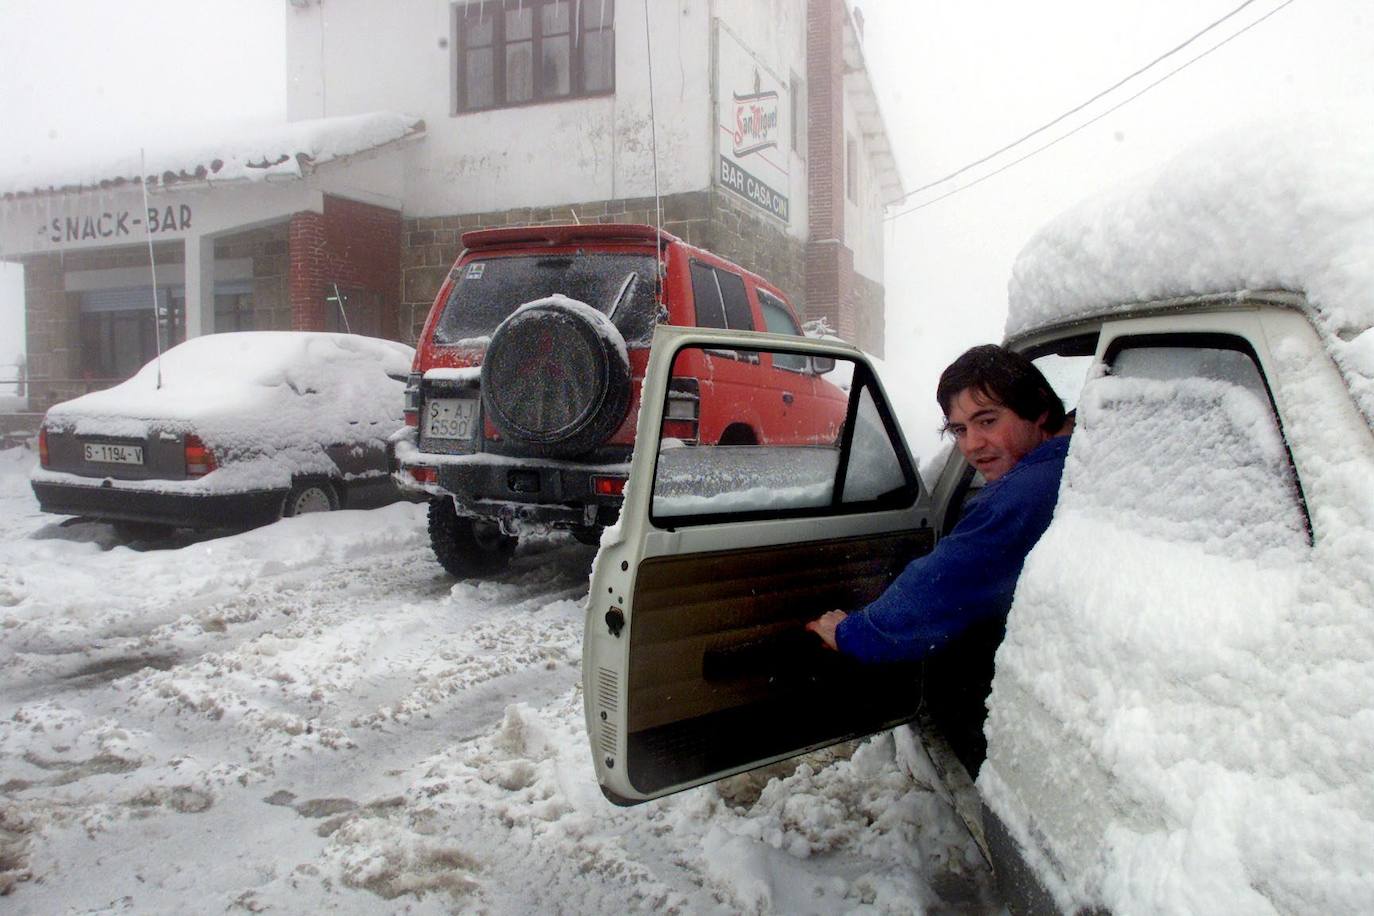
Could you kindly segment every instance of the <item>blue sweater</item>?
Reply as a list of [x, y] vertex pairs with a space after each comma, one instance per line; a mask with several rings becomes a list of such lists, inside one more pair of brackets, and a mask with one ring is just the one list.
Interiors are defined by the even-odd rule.
[[963, 517], [931, 553], [913, 560], [876, 600], [843, 620], [836, 631], [837, 645], [842, 653], [867, 663], [922, 660], [980, 621], [1006, 618], [1025, 558], [1051, 522], [1070, 437], [1058, 436], [1040, 444], [1000, 479], [986, 486], [978, 497], [970, 502]]

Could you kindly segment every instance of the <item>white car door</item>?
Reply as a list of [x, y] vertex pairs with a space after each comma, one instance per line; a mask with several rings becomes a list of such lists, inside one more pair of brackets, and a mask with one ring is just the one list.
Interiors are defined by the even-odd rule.
[[[659, 327], [644, 382], [635, 451], [620, 522], [605, 535], [593, 574], [582, 648], [589, 742], [602, 791], [615, 803], [634, 804], [911, 719], [920, 696], [918, 673], [909, 668], [861, 669], [821, 646], [803, 624], [830, 608], [854, 609], [873, 599], [910, 560], [934, 547], [930, 503], [872, 367], [860, 351], [844, 344], [771, 334]], [[787, 429], [768, 431], [767, 445], [711, 446], [682, 435], [697, 420], [733, 406], [709, 401], [721, 387], [683, 376], [711, 372], [711, 350], [774, 352], [804, 356], [821, 395], [811, 409], [790, 412]]]

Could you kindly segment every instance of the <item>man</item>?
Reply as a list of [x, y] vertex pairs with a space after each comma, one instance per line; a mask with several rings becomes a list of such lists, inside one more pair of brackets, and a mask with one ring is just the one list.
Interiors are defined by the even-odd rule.
[[953, 529], [930, 553], [913, 561], [875, 601], [855, 613], [833, 610], [806, 625], [830, 648], [864, 663], [928, 661], [926, 703], [966, 766], [975, 773], [985, 752], [982, 736], [983, 706], [991, 681], [993, 654], [1002, 637], [1005, 621], [1025, 558], [1048, 526], [1054, 510], [1072, 423], [1044, 376], [1026, 357], [993, 344], [970, 348], [942, 373], [936, 395], [946, 419], [945, 428], [963, 455], [989, 481]]

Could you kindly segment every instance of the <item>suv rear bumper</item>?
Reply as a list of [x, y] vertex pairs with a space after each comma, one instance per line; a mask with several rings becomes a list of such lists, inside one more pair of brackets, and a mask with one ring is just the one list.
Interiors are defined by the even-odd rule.
[[600, 494], [595, 491], [593, 480], [597, 477], [627, 477], [629, 465], [582, 467], [567, 464], [528, 462], [497, 458], [489, 462], [464, 461], [457, 463], [443, 461], [447, 456], [434, 456], [437, 460], [432, 464], [424, 460], [428, 455], [420, 453], [401, 463], [402, 478], [407, 468], [418, 465], [435, 468], [437, 489], [453, 496], [465, 514], [509, 522], [519, 521], [565, 528], [611, 525], [617, 519], [623, 498], [620, 494]]
[[287, 490], [268, 490], [223, 494], [168, 493], [142, 489], [123, 489], [116, 486], [85, 485], [32, 481], [31, 485], [42, 511], [62, 515], [80, 516], [104, 520], [146, 522], [181, 527], [208, 528], [246, 528], [268, 524], [280, 517]]

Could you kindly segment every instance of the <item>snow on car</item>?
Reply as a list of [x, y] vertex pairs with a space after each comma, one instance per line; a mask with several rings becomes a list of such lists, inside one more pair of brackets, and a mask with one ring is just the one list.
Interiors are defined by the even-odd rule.
[[402, 343], [353, 335], [310, 332], [234, 332], [197, 337], [171, 348], [120, 385], [55, 405], [47, 413], [40, 432], [41, 467], [32, 474], [32, 486], [45, 512], [110, 520], [129, 530], [172, 527], [249, 527], [307, 511], [377, 506], [400, 498], [389, 469], [388, 438], [403, 422], [403, 388], [414, 350]]
[[[1374, 320], [1374, 132], [1364, 120], [1263, 126], [1192, 149], [1127, 189], [1090, 201], [1052, 223], [1023, 251], [1013, 278], [1007, 343], [1044, 367], [1061, 397], [1078, 411], [1055, 517], [1024, 567], [1004, 634], [972, 634], [956, 655], [932, 655], [921, 670], [861, 668], [804, 640], [801, 625], [825, 610], [860, 606], [952, 529], [980, 480], [956, 453], [925, 489], [868, 359], [856, 349], [821, 342], [789, 343], [743, 334], [660, 327], [645, 376], [637, 442], [620, 522], [603, 539], [587, 607], [582, 658], [588, 744], [605, 794], [632, 805], [910, 719], [969, 688], [969, 672], [986, 669], [986, 760], [979, 747], [982, 719], [951, 723], [944, 737], [975, 778], [984, 811], [966, 818], [1015, 912], [1365, 912], [1374, 886], [1374, 517], [1371, 350]], [[849, 413], [824, 477], [773, 505], [757, 497], [774, 483], [759, 455], [730, 465], [737, 472], [699, 515], [678, 494], [682, 447], [667, 436], [670, 366], [678, 351], [776, 347], [853, 365]]]

